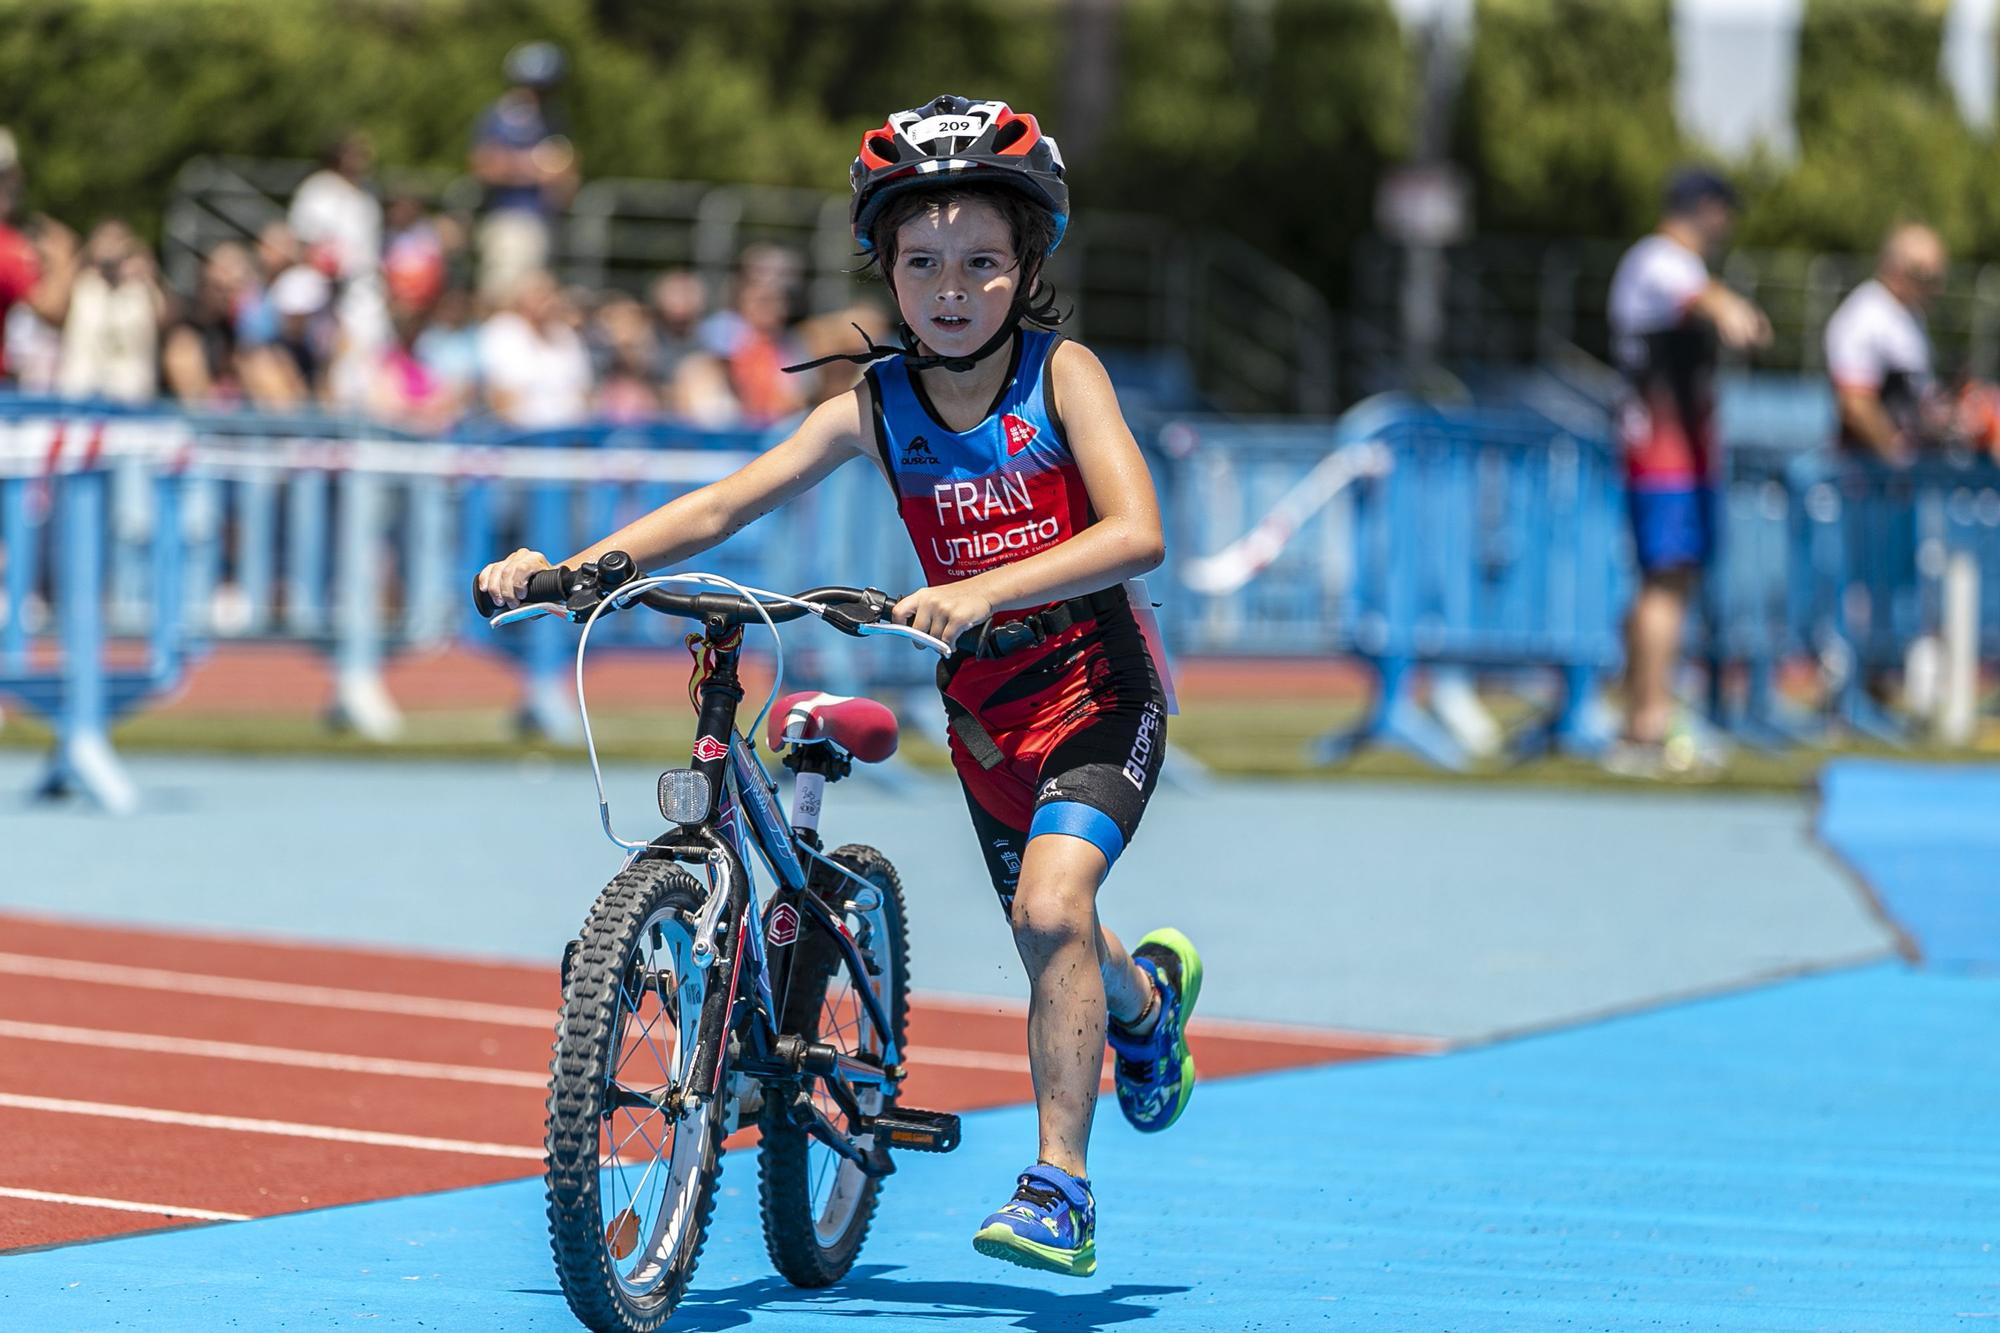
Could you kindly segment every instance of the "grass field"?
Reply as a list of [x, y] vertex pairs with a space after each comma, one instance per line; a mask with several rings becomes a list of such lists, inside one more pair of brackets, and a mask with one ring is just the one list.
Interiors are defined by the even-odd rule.
[[[1169, 726], [1171, 744], [1217, 774], [1329, 781], [1361, 778], [1686, 790], [1802, 790], [1829, 757], [1846, 754], [1920, 754], [1929, 760], [2000, 761], [2000, 720], [1990, 720], [1974, 748], [1902, 750], [1860, 741], [1772, 753], [1740, 747], [1723, 773], [1702, 781], [1645, 782], [1614, 776], [1588, 760], [1563, 757], [1488, 763], [1464, 775], [1446, 772], [1396, 750], [1373, 748], [1338, 766], [1317, 765], [1308, 754], [1308, 742], [1331, 728], [1352, 724], [1361, 712], [1361, 700], [1315, 697], [1213, 700], [1190, 704]], [[333, 729], [318, 717], [296, 711], [204, 714], [179, 710], [142, 714], [118, 726], [113, 737], [120, 750], [383, 757], [509, 758], [538, 753], [557, 759], [580, 758], [581, 748], [522, 736], [512, 711], [488, 707], [410, 711], [402, 738], [385, 744]], [[693, 725], [687, 711], [609, 707], [592, 709], [601, 754], [608, 759], [662, 764], [684, 763]], [[0, 730], [0, 747], [43, 748], [50, 732], [37, 720], [11, 710]], [[942, 772], [949, 766], [941, 747], [906, 730], [901, 754], [919, 769]], [[1519, 700], [1491, 700], [1501, 721], [1513, 724], [1525, 715]]]

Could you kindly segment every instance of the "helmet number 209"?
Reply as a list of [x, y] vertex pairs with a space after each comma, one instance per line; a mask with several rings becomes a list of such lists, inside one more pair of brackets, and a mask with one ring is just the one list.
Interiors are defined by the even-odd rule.
[[905, 136], [910, 142], [920, 144], [939, 137], [967, 137], [979, 135], [984, 126], [979, 119], [962, 116], [933, 116], [920, 121], [905, 131]]

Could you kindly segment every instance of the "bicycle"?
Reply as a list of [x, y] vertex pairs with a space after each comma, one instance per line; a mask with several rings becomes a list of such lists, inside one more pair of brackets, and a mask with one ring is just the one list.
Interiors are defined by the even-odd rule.
[[[855, 843], [825, 852], [818, 827], [825, 785], [894, 750], [895, 720], [879, 703], [809, 694], [787, 696], [777, 716], [784, 647], [778, 639], [778, 676], [750, 734], [769, 716], [769, 745], [797, 777], [791, 818], [781, 813], [775, 781], [735, 722], [744, 691], [736, 669], [745, 627], [815, 616], [850, 635], [897, 634], [945, 654], [948, 644], [887, 619], [896, 599], [878, 590], [828, 586], [786, 597], [700, 573], [638, 579], [629, 556], [614, 551], [593, 564], [536, 573], [521, 606], [501, 612], [475, 589], [478, 606], [495, 627], [545, 613], [584, 623], [577, 650], [577, 690], [604, 831], [628, 859], [599, 895], [578, 938], [567, 946], [546, 1120], [546, 1186], [551, 1245], [563, 1292], [577, 1318], [600, 1333], [642, 1333], [662, 1326], [688, 1290], [711, 1217], [724, 1137], [752, 1120], [760, 1128], [760, 1205], [766, 1247], [777, 1270], [796, 1286], [825, 1287], [846, 1275], [860, 1251], [895, 1149], [947, 1153], [959, 1143], [958, 1117], [898, 1105], [906, 1058], [908, 955], [904, 895], [894, 866], [875, 849]], [[614, 831], [583, 692], [583, 664], [592, 626], [606, 613], [635, 605], [701, 622], [696, 673], [689, 690], [699, 713], [690, 766], [662, 773], [657, 794], [669, 830], [647, 841], [625, 840]], [[754, 890], [749, 853], [754, 848], [777, 884], [762, 904]], [[689, 579], [734, 591], [675, 592], [666, 585]]]

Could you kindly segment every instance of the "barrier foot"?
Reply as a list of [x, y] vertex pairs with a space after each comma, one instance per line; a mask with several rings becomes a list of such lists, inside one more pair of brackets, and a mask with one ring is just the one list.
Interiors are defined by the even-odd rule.
[[1381, 683], [1376, 702], [1367, 720], [1352, 729], [1329, 731], [1311, 744], [1308, 752], [1313, 761], [1326, 766], [1346, 761], [1364, 744], [1383, 744], [1406, 751], [1435, 766], [1461, 772], [1471, 767], [1471, 757], [1446, 728], [1417, 702], [1407, 688], [1408, 663], [1377, 662]]
[[1551, 754], [1593, 760], [1605, 751], [1617, 729], [1613, 714], [1597, 691], [1598, 679], [1595, 669], [1571, 668], [1563, 670], [1562, 699], [1553, 711], [1522, 729], [1508, 744], [1510, 757], [1517, 762]]
[[1718, 724], [1731, 738], [1753, 749], [1769, 754], [1773, 754], [1820, 743], [1824, 740], [1824, 728], [1803, 717], [1744, 714]]
[[574, 694], [567, 676], [559, 674], [553, 677], [531, 680], [518, 717], [518, 725], [524, 735], [567, 745], [581, 744], [583, 737]]
[[371, 741], [386, 742], [398, 739], [403, 731], [403, 717], [380, 675], [374, 672], [339, 673], [336, 678], [334, 703], [329, 711], [329, 721], [337, 728], [351, 731]]
[[1894, 718], [1863, 690], [1854, 688], [1843, 701], [1840, 712], [1843, 723], [1852, 731], [1861, 736], [1900, 748], [1908, 746], [1911, 741], [1911, 732], [1906, 726]]
[[59, 740], [34, 794], [38, 799], [56, 800], [79, 794], [89, 797], [109, 814], [130, 814], [138, 805], [137, 791], [107, 737], [100, 732]]

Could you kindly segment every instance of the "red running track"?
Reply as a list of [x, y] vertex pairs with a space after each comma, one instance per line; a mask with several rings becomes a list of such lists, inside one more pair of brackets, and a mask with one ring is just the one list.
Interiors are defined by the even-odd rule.
[[[196, 1222], [252, 1217], [538, 1175], [544, 1088], [558, 989], [554, 968], [264, 940], [109, 928], [47, 918], [0, 914], [0, 1251]], [[908, 1104], [961, 1112], [1031, 1100], [1020, 1003], [919, 995], [912, 1004]], [[1197, 1020], [1190, 1038], [1204, 1077], [1437, 1049], [1430, 1040]]]

